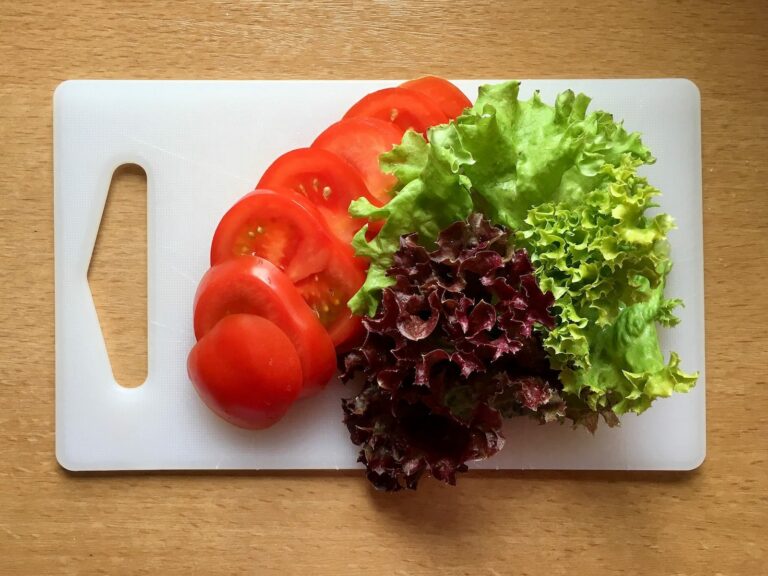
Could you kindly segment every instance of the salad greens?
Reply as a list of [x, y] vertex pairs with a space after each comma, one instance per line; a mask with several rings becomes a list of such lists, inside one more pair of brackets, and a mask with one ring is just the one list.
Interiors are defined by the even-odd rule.
[[364, 377], [363, 389], [354, 397], [343, 401], [344, 419], [353, 442], [360, 447], [359, 460], [366, 465], [368, 480], [382, 490], [414, 489], [425, 474], [454, 485], [457, 473], [466, 471], [468, 461], [488, 458], [503, 448], [505, 441], [502, 428], [504, 417], [528, 415], [543, 423], [565, 417], [558, 372], [550, 367], [544, 347], [535, 326], [555, 326], [549, 310], [553, 302], [551, 293], [543, 294], [532, 272], [533, 267], [525, 250], [516, 248], [508, 230], [492, 225], [477, 212], [439, 232], [434, 251], [422, 247], [416, 234], [403, 236], [388, 274], [396, 284], [383, 290], [382, 302], [375, 316], [362, 320], [367, 333], [363, 345], [345, 355], [342, 379], [346, 381], [359, 374]]
[[558, 318], [557, 326], [546, 334], [544, 341], [553, 367], [560, 369], [565, 392], [582, 399], [589, 411], [602, 411], [608, 407], [618, 414], [629, 411], [643, 412], [656, 396], [668, 396], [674, 391], [687, 391], [697, 378], [681, 371], [675, 353], [666, 367], [659, 347], [656, 323], [673, 327], [678, 321], [671, 311], [682, 302], [663, 298], [664, 283], [671, 266], [666, 234], [673, 226], [672, 218], [665, 214], [648, 217], [644, 213], [659, 192], [635, 172], [641, 162], [626, 155], [617, 167], [606, 163], [600, 171], [603, 178], [597, 188], [588, 193], [575, 205], [547, 203], [531, 209], [518, 233], [518, 240], [528, 248], [543, 290], [550, 290], [556, 298], [555, 313]]
[[[440, 231], [456, 221], [466, 220], [473, 206], [467, 179], [460, 174], [453, 160], [451, 149], [439, 146], [432, 140], [433, 144], [429, 144], [417, 133], [409, 130], [404, 136], [402, 144], [382, 156], [382, 167], [399, 177], [398, 191], [395, 197], [383, 207], [375, 207], [362, 197], [350, 205], [350, 214], [375, 220], [387, 219], [381, 230], [371, 242], [366, 240], [367, 225], [360, 229], [354, 238], [352, 244], [357, 254], [369, 258], [371, 262], [365, 283], [348, 304], [354, 313], [372, 316], [378, 307], [381, 289], [393, 284], [394, 280], [385, 273], [392, 263], [393, 254], [398, 249], [401, 235], [415, 233], [425, 242], [435, 241]], [[439, 139], [442, 134], [431, 128], [430, 137]]]
[[559, 370], [569, 417], [593, 428], [597, 412], [609, 419], [628, 411], [643, 412], [655, 398], [691, 388], [697, 376], [681, 372], [676, 353], [666, 364], [659, 346], [656, 324], [671, 326], [678, 322], [671, 311], [681, 302], [663, 297], [664, 281], [671, 267], [666, 234], [674, 226], [670, 215], [646, 215], [659, 191], [637, 174], [638, 167], [655, 161], [637, 133], [629, 133], [606, 112], [586, 112], [591, 99], [568, 90], [558, 95], [554, 107], [544, 103], [537, 93], [527, 101], [518, 100], [519, 82], [508, 82], [481, 88], [475, 105], [449, 124], [433, 127], [428, 132], [429, 142], [412, 130], [406, 133], [401, 144], [381, 157], [381, 168], [397, 176], [396, 196], [381, 208], [360, 198], [349, 207], [353, 216], [387, 220], [378, 235], [368, 242], [364, 227], [352, 241], [357, 253], [372, 261], [365, 284], [349, 303], [353, 312], [373, 316], [380, 305], [381, 291], [395, 282], [388, 272], [403, 235], [415, 233], [428, 247], [442, 229], [477, 212], [515, 232], [517, 245], [527, 249], [542, 289], [554, 294], [556, 326], [551, 330], [540, 328], [552, 368]]
[[543, 103], [537, 93], [528, 101], [518, 101], [519, 81], [482, 87], [475, 105], [451, 123], [430, 128], [428, 144], [419, 134], [409, 131], [400, 145], [381, 157], [381, 167], [398, 177], [397, 195], [384, 207], [375, 207], [363, 198], [353, 202], [349, 210], [354, 216], [387, 220], [374, 241], [366, 242], [364, 229], [358, 233], [353, 243], [358, 253], [372, 259], [368, 280], [350, 303], [353, 312], [371, 314], [376, 310], [380, 289], [392, 283], [384, 277], [402, 234], [417, 232], [423, 240], [434, 240], [439, 230], [455, 221], [465, 219], [473, 209], [481, 211], [494, 222], [516, 229], [522, 224], [530, 208], [551, 201], [573, 205], [607, 178], [600, 168], [607, 164], [619, 164], [624, 153], [649, 164], [654, 159], [637, 134], [629, 134], [605, 112], [585, 113], [590, 100], [587, 96], [567, 91], [559, 95], [554, 108]]

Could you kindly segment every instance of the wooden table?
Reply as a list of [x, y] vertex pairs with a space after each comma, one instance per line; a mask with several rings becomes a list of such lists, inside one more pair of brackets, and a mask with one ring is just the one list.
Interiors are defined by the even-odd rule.
[[[768, 102], [768, 19], [763, 2], [591, 2], [589, 11], [558, 0], [537, 8], [532, 2], [398, 2], [216, 3], [130, 2], [118, 10], [112, 2], [10, 2], [0, 1], [0, 502], [0, 574], [319, 574], [467, 575], [532, 574], [765, 574], [768, 561], [768, 379], [768, 317], [764, 303], [768, 245]], [[55, 85], [67, 78], [319, 78], [410, 77], [429, 72], [454, 77], [689, 77], [702, 91], [707, 321], [708, 457], [701, 469], [691, 473], [516, 472], [468, 474], [454, 490], [426, 481], [419, 492], [392, 496], [372, 492], [358, 473], [150, 474], [72, 475], [60, 469], [54, 458], [54, 386], [51, 98]], [[136, 328], [136, 294], [115, 270], [92, 277], [116, 369], [129, 380], [141, 377], [142, 328]], [[125, 194], [122, 217], [112, 217], [96, 257], [111, 262], [132, 237], [129, 227], [140, 224], [140, 195]], [[125, 269], [140, 271], [144, 261], [135, 250], [125, 256]]]

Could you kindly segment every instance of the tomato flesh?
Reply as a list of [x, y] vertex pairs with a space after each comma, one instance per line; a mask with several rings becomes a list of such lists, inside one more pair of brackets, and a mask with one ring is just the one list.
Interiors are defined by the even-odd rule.
[[313, 205], [303, 196], [288, 190], [279, 192], [263, 189], [257, 189], [242, 198], [224, 215], [217, 228], [212, 241], [210, 262], [213, 266], [225, 260], [245, 255], [259, 256], [271, 262], [286, 273], [293, 282], [298, 281], [324, 268], [328, 258], [328, 246], [331, 241], [321, 222], [321, 217]]
[[289, 189], [308, 198], [315, 206], [333, 235], [343, 242], [349, 244], [356, 231], [366, 223], [366, 219], [354, 219], [348, 213], [349, 203], [363, 196], [379, 206], [378, 201], [370, 195], [361, 175], [345, 161], [330, 151], [318, 148], [303, 148], [291, 151], [278, 158], [265, 172], [258, 184], [258, 188]]
[[369, 117], [391, 122], [398, 126], [403, 132], [410, 128], [425, 135], [429, 127], [448, 122], [448, 118], [438, 105], [427, 96], [419, 92], [405, 88], [396, 87], [394, 88], [387, 88], [373, 92], [365, 96], [350, 108], [344, 116], [345, 119], [357, 117]]
[[349, 163], [361, 174], [369, 192], [382, 204], [391, 199], [391, 191], [397, 180], [393, 175], [382, 172], [379, 166], [379, 156], [401, 142], [403, 131], [393, 123], [376, 118], [354, 117], [336, 122], [319, 135], [311, 147], [324, 149], [334, 153]]
[[418, 92], [432, 99], [449, 119], [453, 119], [459, 116], [467, 108], [472, 106], [472, 102], [467, 97], [461, 90], [449, 81], [439, 77], [433, 76], [427, 76], [408, 81], [400, 85], [401, 87]]
[[266, 319], [255, 315], [233, 314], [221, 319], [193, 348], [188, 359], [188, 373], [200, 397], [209, 408], [222, 418], [237, 426], [250, 429], [263, 429], [275, 424], [286, 412], [302, 391], [302, 368], [299, 356], [290, 339], [278, 326]]
[[211, 268], [203, 277], [196, 293], [194, 307], [194, 329], [196, 338], [200, 340], [223, 318], [231, 314], [250, 314], [265, 317], [284, 331], [295, 347], [301, 361], [304, 385], [302, 396], [311, 395], [323, 389], [334, 373], [336, 368], [334, 344], [327, 332], [289, 278], [270, 262], [255, 256], [242, 256], [234, 259], [227, 260]]
[[359, 343], [363, 331], [360, 317], [352, 314], [347, 305], [348, 301], [360, 288], [365, 280], [365, 273], [359, 269], [350, 253], [339, 249], [331, 255], [325, 269], [297, 283], [296, 287], [310, 308], [314, 311], [322, 325], [326, 328], [338, 351], [343, 351]]

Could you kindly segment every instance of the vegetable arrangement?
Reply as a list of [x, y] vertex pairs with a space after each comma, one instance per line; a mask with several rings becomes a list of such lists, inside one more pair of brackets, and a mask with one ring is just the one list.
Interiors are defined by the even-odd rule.
[[197, 342], [189, 356], [189, 374], [203, 401], [218, 414], [239, 427], [264, 428], [277, 422], [296, 400], [322, 391], [340, 363], [342, 380], [363, 380], [359, 392], [342, 401], [344, 420], [373, 485], [384, 490], [414, 489], [425, 474], [452, 484], [469, 461], [488, 458], [504, 447], [503, 419], [527, 415], [542, 423], [570, 421], [594, 431], [601, 416], [612, 427], [624, 412], [644, 412], [656, 398], [690, 390], [698, 375], [683, 372], [675, 352], [666, 361], [660, 349], [657, 327], [677, 324], [673, 311], [682, 302], [664, 297], [665, 280], [672, 266], [666, 236], [674, 224], [670, 216], [646, 214], [658, 192], [637, 170], [655, 160], [636, 133], [629, 133], [606, 112], [587, 112], [589, 97], [566, 90], [549, 106], [537, 96], [521, 102], [517, 81], [482, 87], [474, 105], [450, 82], [429, 76], [366, 95], [308, 147], [285, 153], [266, 170], [255, 190], [240, 200], [222, 219], [211, 243], [211, 267], [202, 280], [195, 299], [194, 323]]

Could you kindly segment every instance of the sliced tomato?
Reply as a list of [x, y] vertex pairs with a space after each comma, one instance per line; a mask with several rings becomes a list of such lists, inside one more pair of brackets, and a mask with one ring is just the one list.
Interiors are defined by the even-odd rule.
[[294, 283], [324, 268], [328, 260], [329, 246], [332, 241], [322, 222], [322, 217], [312, 203], [305, 197], [288, 189], [280, 192], [264, 189], [257, 189], [241, 199], [224, 215], [215, 232], [211, 247], [211, 266], [215, 265], [225, 260], [244, 255], [259, 256], [266, 259], [285, 272]]
[[365, 280], [366, 275], [357, 265], [352, 255], [340, 246], [329, 258], [327, 267], [322, 271], [312, 275], [297, 283], [296, 287], [308, 305], [315, 313], [331, 337], [338, 351], [343, 351], [359, 343], [363, 333], [361, 317], [353, 315], [347, 306], [347, 302], [359, 289]]
[[311, 200], [322, 216], [331, 233], [344, 243], [349, 244], [356, 231], [366, 223], [366, 219], [354, 219], [348, 213], [349, 204], [357, 198], [364, 197], [378, 205], [378, 201], [370, 195], [361, 175], [345, 161], [330, 151], [318, 148], [301, 148], [283, 154], [267, 169], [258, 184], [258, 188], [283, 189], [287, 188], [305, 196]]
[[383, 89], [368, 94], [351, 107], [344, 116], [344, 119], [358, 117], [370, 117], [394, 123], [404, 131], [411, 128], [425, 135], [429, 127], [447, 122], [448, 118], [438, 105], [430, 98], [419, 92], [404, 88], [396, 87]]
[[342, 120], [333, 124], [318, 136], [311, 148], [321, 148], [333, 152], [353, 166], [362, 176], [369, 192], [382, 204], [392, 199], [390, 192], [397, 180], [393, 175], [382, 172], [379, 165], [379, 156], [401, 142], [403, 131], [393, 123], [376, 118], [355, 117]]
[[467, 97], [461, 90], [449, 81], [439, 77], [433, 76], [427, 76], [408, 81], [400, 85], [401, 87], [421, 93], [432, 99], [441, 109], [446, 116], [451, 119], [455, 118], [460, 115], [465, 109], [472, 106], [472, 102]]
[[315, 313], [307, 304], [288, 276], [268, 261], [255, 256], [242, 256], [238, 258], [223, 261], [210, 269], [201, 280], [194, 300], [194, 329], [196, 338], [200, 340], [224, 317], [231, 314], [250, 314], [265, 317], [284, 331], [295, 347], [301, 361], [304, 387], [302, 396], [311, 395], [323, 389], [334, 373], [336, 366], [334, 344]]
[[293, 344], [286, 334], [272, 322], [262, 317], [248, 314], [232, 314], [223, 318], [195, 344], [188, 358], [188, 373], [199, 395], [208, 407], [221, 417], [235, 425], [251, 429], [262, 429], [273, 425], [283, 416], [302, 391], [302, 368], [299, 356]]

